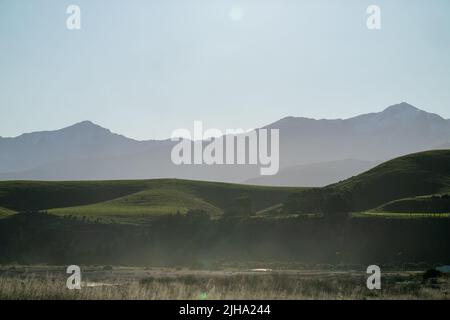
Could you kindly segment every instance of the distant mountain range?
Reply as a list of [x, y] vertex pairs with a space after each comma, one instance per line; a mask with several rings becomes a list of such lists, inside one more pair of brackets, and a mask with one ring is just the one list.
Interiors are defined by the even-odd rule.
[[445, 149], [450, 147], [450, 121], [437, 115], [420, 110], [406, 103], [402, 103], [386, 108], [383, 112], [366, 114], [343, 120], [319, 120], [304, 118], [288, 117], [275, 122], [263, 128], [275, 128], [280, 130], [280, 172], [274, 176], [259, 176], [259, 167], [254, 165], [191, 165], [177, 166], [172, 163], [170, 157], [172, 148], [176, 142], [169, 140], [158, 140], [138, 141], [116, 134], [89, 121], [82, 122], [60, 130], [29, 133], [12, 138], [0, 138], [0, 180], [95, 180], [128, 179], [173, 178], [231, 182], [245, 182], [255, 184], [298, 186], [321, 186], [341, 180], [368, 170], [382, 161], [410, 153], [434, 149]]
[[281, 169], [275, 176], [260, 176], [246, 181], [247, 184], [278, 186], [298, 186], [300, 181], [301, 181], [302, 186], [317, 187], [322, 187], [345, 179], [373, 168], [382, 162], [378, 161], [370, 161], [352, 159], [342, 160], [292, 166]]

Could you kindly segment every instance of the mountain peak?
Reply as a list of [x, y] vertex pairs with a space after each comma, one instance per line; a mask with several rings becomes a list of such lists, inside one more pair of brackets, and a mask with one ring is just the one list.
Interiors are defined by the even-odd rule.
[[403, 103], [396, 104], [388, 107], [384, 110], [383, 109], [383, 113], [395, 113], [410, 112], [414, 112], [419, 111], [421, 110], [405, 102], [401, 102]]
[[73, 124], [75, 125], [69, 126], [72, 127], [78, 127], [85, 128], [92, 127], [101, 128], [100, 126], [96, 124], [91, 121], [87, 120]]
[[75, 131], [87, 131], [91, 132], [94, 131], [105, 132], [109, 132], [111, 131], [98, 125], [88, 120], [84, 120], [86, 121], [79, 122], [65, 128], [64, 128], [60, 130], [68, 131], [66, 130]]

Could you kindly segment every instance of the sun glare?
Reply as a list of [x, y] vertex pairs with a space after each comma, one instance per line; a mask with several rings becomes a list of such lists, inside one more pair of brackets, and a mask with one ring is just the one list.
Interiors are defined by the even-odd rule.
[[234, 21], [239, 21], [243, 19], [245, 13], [242, 7], [238, 6], [232, 6], [229, 12], [230, 19]]

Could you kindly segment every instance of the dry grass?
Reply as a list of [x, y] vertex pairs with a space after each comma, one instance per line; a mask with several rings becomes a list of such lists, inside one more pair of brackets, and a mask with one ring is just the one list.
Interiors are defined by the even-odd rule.
[[383, 279], [383, 289], [378, 291], [371, 291], [366, 288], [364, 274], [360, 273], [302, 272], [291, 272], [260, 274], [245, 272], [160, 272], [136, 272], [136, 277], [133, 277], [134, 271], [122, 272], [103, 272], [98, 281], [90, 281], [86, 279], [81, 290], [67, 290], [66, 285], [66, 277], [52, 273], [28, 273], [24, 275], [3, 274], [0, 278], [0, 299], [71, 299], [94, 300], [98, 299], [117, 300], [147, 300], [186, 299], [190, 300], [207, 299], [213, 300], [224, 299], [236, 300], [243, 299], [268, 299], [272, 300], [283, 299], [444, 299], [449, 299], [449, 282], [447, 278], [441, 279], [433, 284], [423, 283], [420, 275], [411, 273], [393, 274], [385, 275]]

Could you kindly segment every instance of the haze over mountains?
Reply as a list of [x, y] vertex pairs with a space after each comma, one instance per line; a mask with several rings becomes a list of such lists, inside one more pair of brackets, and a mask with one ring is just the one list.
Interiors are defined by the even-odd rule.
[[259, 166], [251, 165], [187, 165], [177, 166], [172, 164], [170, 156], [172, 147], [176, 142], [165, 140], [138, 141], [116, 134], [89, 121], [82, 122], [60, 130], [29, 133], [13, 138], [0, 138], [0, 180], [99, 180], [122, 179], [173, 178], [231, 182], [245, 182], [257, 184], [296, 186], [321, 186], [336, 182], [370, 169], [382, 161], [410, 153], [427, 150], [448, 148], [450, 144], [450, 121], [437, 115], [420, 110], [406, 103], [401, 103], [387, 108], [382, 112], [366, 114], [343, 120], [319, 120], [304, 118], [288, 117], [270, 124], [264, 128], [276, 128], [280, 130], [280, 172], [274, 176], [259, 176]]
[[249, 184], [277, 186], [298, 186], [298, 182], [301, 181], [302, 186], [317, 187], [321, 187], [343, 180], [347, 178], [366, 171], [376, 166], [382, 162], [380, 161], [370, 161], [351, 159], [344, 160], [340, 160], [308, 164], [298, 165], [281, 169], [275, 176], [261, 176], [245, 181]]

